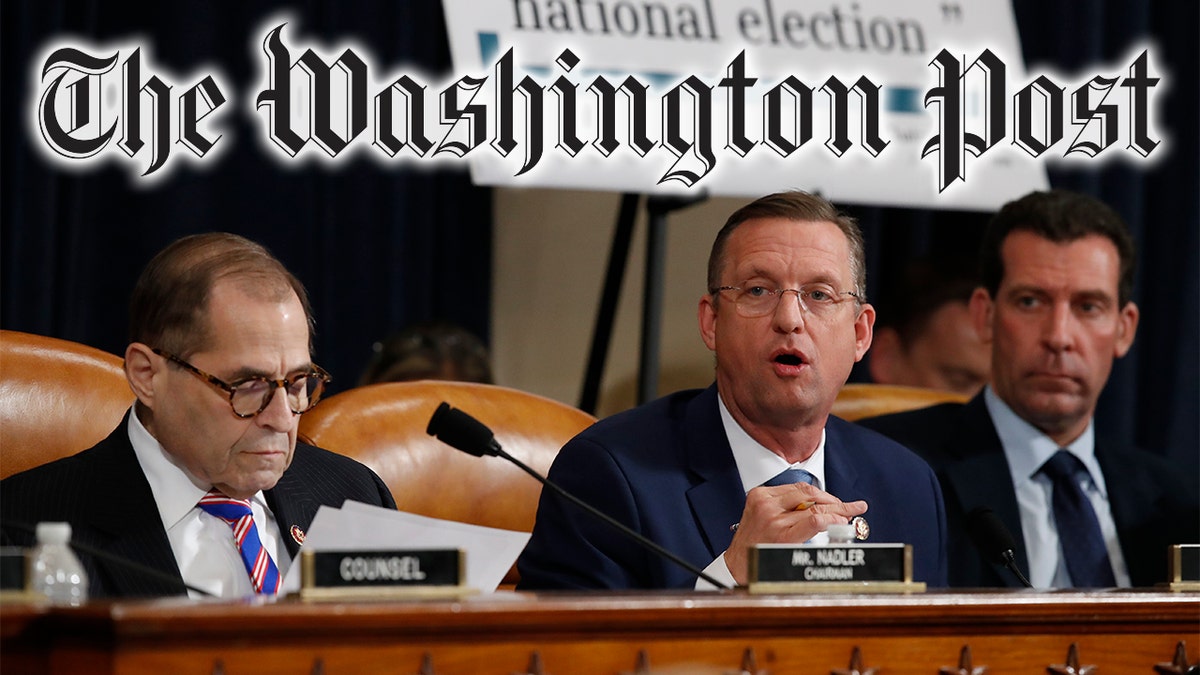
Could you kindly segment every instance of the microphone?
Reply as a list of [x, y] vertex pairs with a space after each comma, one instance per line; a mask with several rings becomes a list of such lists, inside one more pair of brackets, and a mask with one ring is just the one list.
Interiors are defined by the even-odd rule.
[[1012, 572], [1026, 589], [1034, 587], [1016, 565], [1014, 552], [1015, 546], [1014, 538], [1005, 525], [990, 507], [981, 506], [975, 508], [968, 514], [966, 523], [967, 531], [975, 546], [990, 562], [1002, 565]]
[[526, 465], [502, 449], [489, 428], [468, 414], [443, 401], [433, 414], [427, 427], [427, 433], [459, 450], [475, 456], [497, 456], [509, 461], [551, 490], [606, 523], [643, 547], [668, 560], [718, 588], [728, 590], [728, 586], [712, 577], [697, 567], [575, 496]]
[[[211, 592], [191, 585], [179, 578], [165, 572], [130, 559], [119, 556], [90, 545], [79, 542], [73, 537], [68, 543], [70, 547], [76, 550], [136, 572], [150, 578], [171, 584], [181, 590], [192, 591], [208, 597], [219, 597]], [[36, 535], [36, 527], [24, 522], [12, 520], [1, 520], [0, 527], [19, 530], [27, 533]]]
[[[470, 415], [458, 409], [452, 407], [444, 400], [435, 411], [428, 424], [427, 429], [428, 434], [459, 450], [478, 457], [489, 456], [500, 456], [520, 464], [513, 458], [504, 452], [494, 437], [494, 433], [485, 425]], [[522, 467], [529, 473], [530, 468]]]

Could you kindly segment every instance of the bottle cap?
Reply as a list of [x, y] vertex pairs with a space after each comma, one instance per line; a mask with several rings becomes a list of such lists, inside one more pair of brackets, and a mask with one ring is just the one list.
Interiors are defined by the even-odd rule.
[[42, 544], [67, 544], [70, 540], [72, 531], [70, 523], [62, 522], [39, 522], [36, 527], [36, 537], [38, 542]]
[[849, 543], [855, 538], [855, 529], [852, 525], [846, 524], [834, 524], [827, 527], [827, 531], [830, 543]]

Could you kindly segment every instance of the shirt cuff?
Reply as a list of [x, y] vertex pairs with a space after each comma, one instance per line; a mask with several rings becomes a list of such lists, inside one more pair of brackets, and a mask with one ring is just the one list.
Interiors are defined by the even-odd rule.
[[[724, 557], [724, 553], [706, 567], [703, 571], [709, 576], [727, 585], [728, 588], [736, 588], [737, 584], [727, 566]], [[717, 587], [702, 578], [698, 577], [695, 586], [695, 590], [719, 590]]]

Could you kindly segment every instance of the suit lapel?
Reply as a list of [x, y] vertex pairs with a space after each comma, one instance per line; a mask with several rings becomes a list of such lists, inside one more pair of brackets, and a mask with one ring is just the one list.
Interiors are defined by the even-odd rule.
[[[293, 468], [288, 468], [272, 490], [265, 491], [264, 495], [275, 517], [283, 542], [293, 560], [297, 556], [305, 534], [321, 505]], [[297, 446], [297, 460], [301, 449]]]
[[[1029, 567], [1019, 513], [1009, 467], [999, 438], [984, 402], [983, 394], [979, 394], [962, 408], [958, 431], [947, 435], [958, 446], [944, 448], [948, 459], [942, 468], [945, 483], [952, 488], [944, 498], [956, 500], [958, 513], [963, 521], [950, 526], [965, 529], [967, 516], [980, 507], [991, 508], [1013, 535], [1015, 562], [1027, 577]], [[998, 574], [1007, 586], [1020, 586], [1019, 582], [1009, 573]]]
[[858, 484], [858, 471], [851, 458], [851, 453], [844, 450], [846, 441], [838, 420], [831, 416], [826, 425], [825, 466], [825, 481], [824, 490], [845, 502], [868, 499]]
[[97, 479], [89, 486], [94, 495], [84, 501], [91, 505], [84, 519], [103, 541], [99, 545], [101, 549], [123, 560], [134, 561], [175, 579], [174, 583], [138, 570], [129, 565], [95, 557], [95, 563], [105, 576], [109, 595], [139, 596], [180, 594], [184, 592], [183, 581], [158, 511], [152, 492], [128, 439], [126, 420], [97, 448], [95, 474]]
[[1186, 526], [1168, 526], [1167, 523], [1186, 523], [1188, 517], [1186, 513], [1178, 513], [1163, 497], [1168, 488], [1147, 471], [1142, 459], [1106, 437], [1097, 435], [1095, 441], [1095, 453], [1103, 474], [1109, 502], [1109, 510], [1114, 522], [1126, 569], [1133, 587], [1151, 585], [1165, 580], [1167, 568], [1165, 550], [1172, 544], [1195, 540], [1195, 528], [1188, 534]]
[[1110, 505], [1110, 510], [1119, 534], [1139, 525], [1156, 520], [1157, 503], [1146, 496], [1156, 494], [1153, 486], [1144, 485], [1143, 475], [1138, 469], [1135, 458], [1122, 458], [1119, 447], [1108, 439], [1097, 434], [1095, 438], [1095, 454], [1102, 471]]
[[713, 385], [689, 402], [682, 422], [683, 428], [685, 461], [696, 482], [687, 492], [687, 498], [710, 553], [714, 557], [727, 549], [732, 540], [732, 526], [738, 522], [745, 505], [745, 495], [729, 443], [722, 424], [718, 406], [716, 386]]

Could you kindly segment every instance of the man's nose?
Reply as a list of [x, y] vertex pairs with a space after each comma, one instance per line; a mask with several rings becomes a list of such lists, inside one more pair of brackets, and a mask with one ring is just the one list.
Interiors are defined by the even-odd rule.
[[[804, 304], [801, 291], [794, 289], [780, 289], [773, 317], [773, 321], [777, 330], [784, 333], [798, 332], [804, 328], [807, 310]], [[788, 292], [795, 294], [795, 302], [790, 301], [787, 297]]]
[[1063, 351], [1072, 347], [1075, 324], [1075, 319], [1068, 304], [1054, 304], [1045, 323], [1043, 339], [1049, 348], [1054, 351]]
[[265, 409], [257, 415], [255, 419], [262, 426], [284, 431], [289, 431], [298, 416], [292, 410], [284, 387], [275, 387], [271, 395], [270, 401]]

